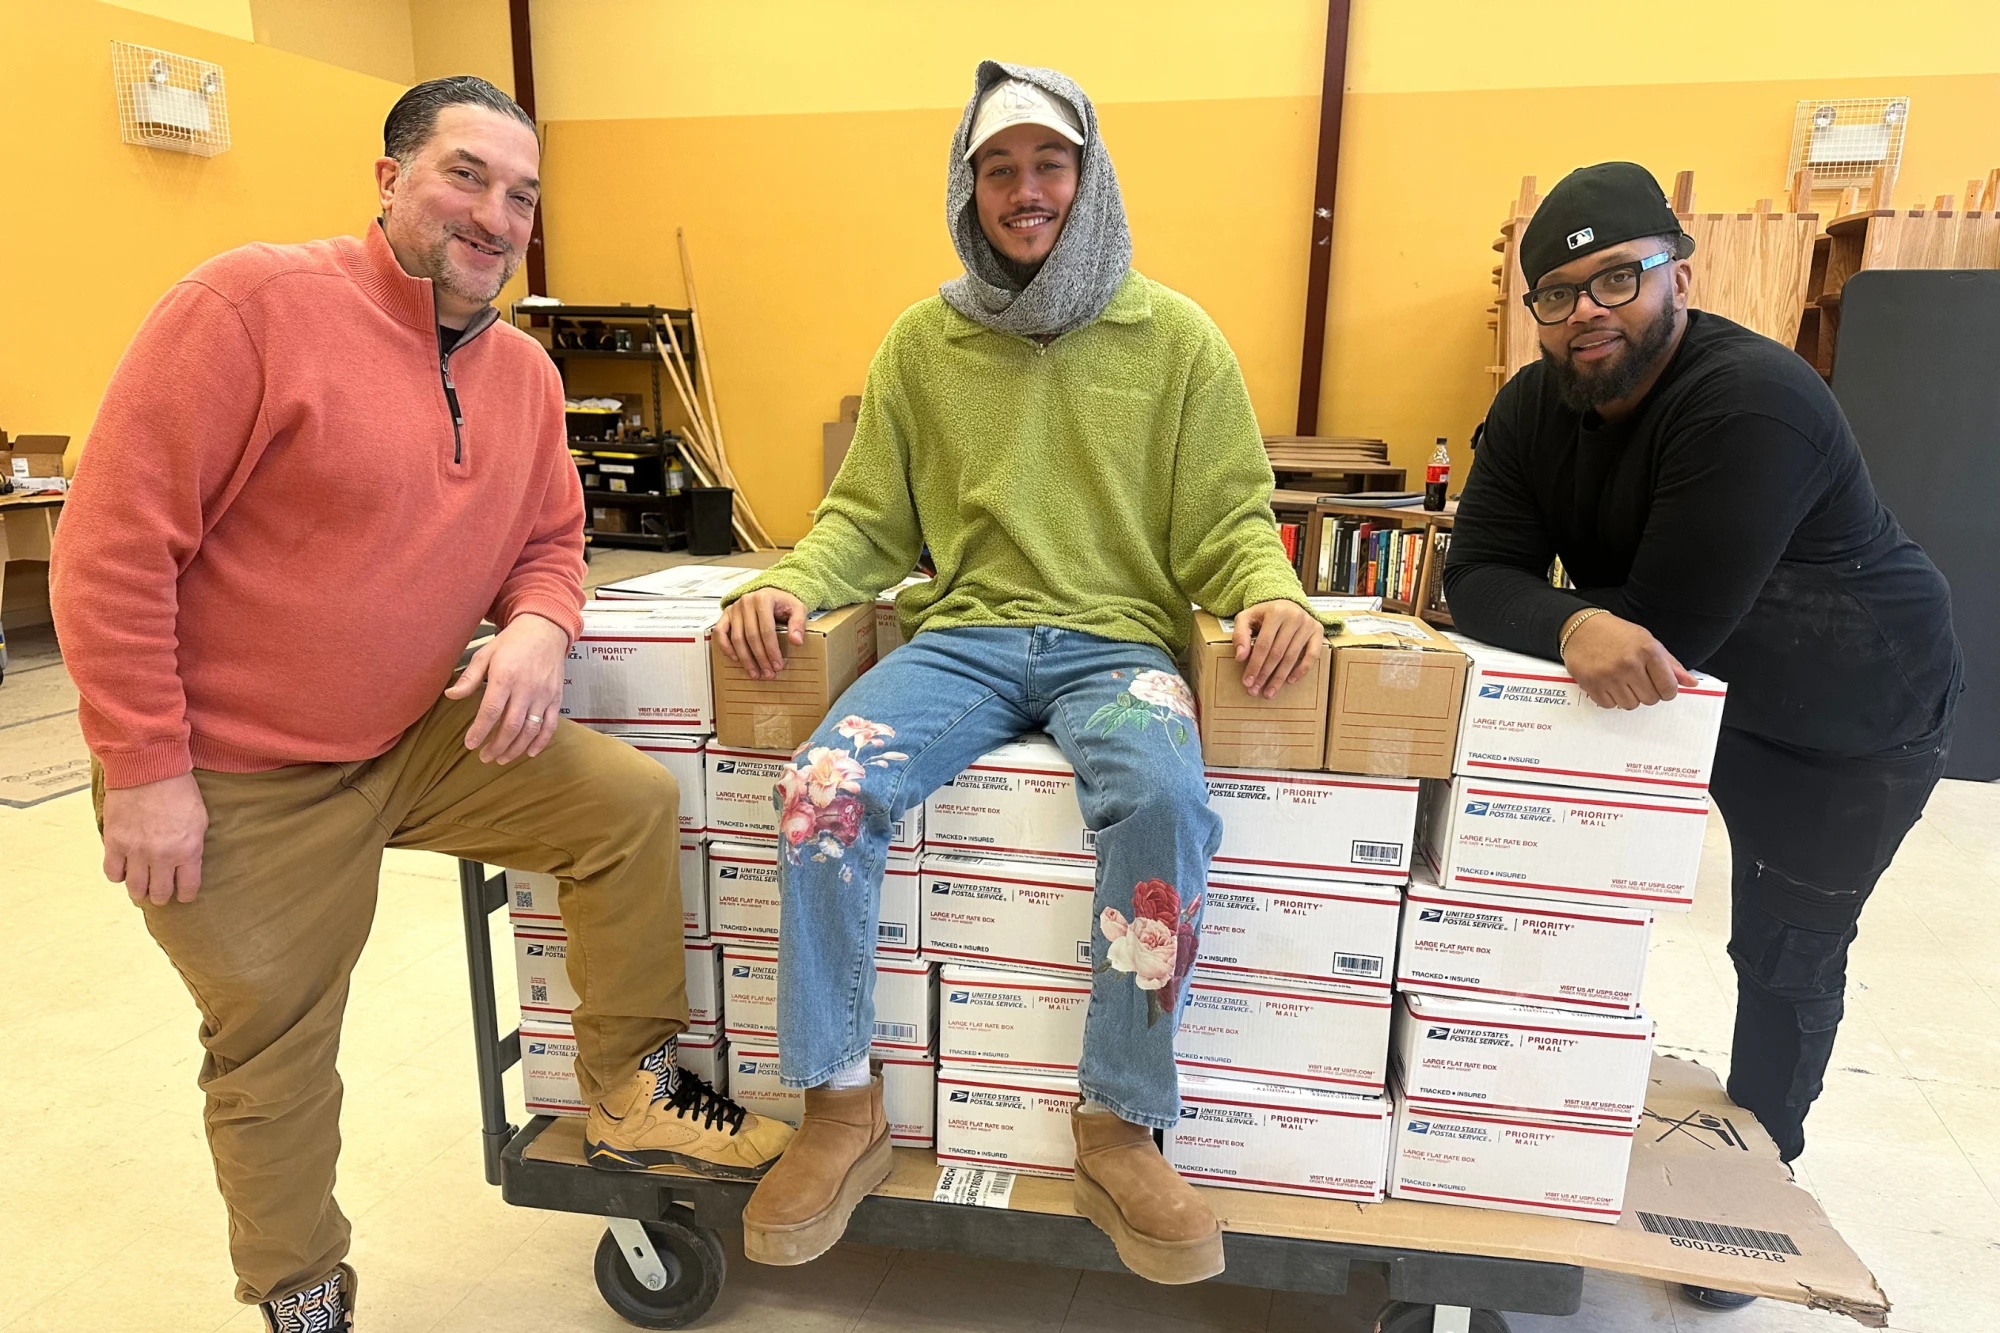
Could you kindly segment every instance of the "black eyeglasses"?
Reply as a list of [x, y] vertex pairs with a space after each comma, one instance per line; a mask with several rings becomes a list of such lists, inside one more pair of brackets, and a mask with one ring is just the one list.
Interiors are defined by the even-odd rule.
[[1536, 288], [1524, 294], [1522, 300], [1539, 324], [1552, 325], [1568, 319], [1574, 311], [1579, 293], [1587, 291], [1595, 303], [1602, 308], [1611, 309], [1630, 303], [1640, 292], [1643, 273], [1677, 258], [1672, 250], [1658, 253], [1642, 260], [1623, 263], [1600, 270], [1582, 282], [1558, 283]]

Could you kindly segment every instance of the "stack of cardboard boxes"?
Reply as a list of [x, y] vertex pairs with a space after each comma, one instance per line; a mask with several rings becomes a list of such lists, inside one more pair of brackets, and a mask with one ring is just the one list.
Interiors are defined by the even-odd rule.
[[[1639, 999], [1652, 914], [1689, 907], [1706, 823], [1706, 786], [1725, 689], [1707, 678], [1673, 704], [1627, 713], [1596, 709], [1558, 666], [1444, 636], [1412, 618], [1344, 607], [1344, 626], [1311, 676], [1269, 701], [1245, 693], [1228, 622], [1198, 614], [1187, 674], [1193, 695], [1139, 699], [1164, 727], [1199, 725], [1210, 802], [1224, 829], [1208, 878], [1202, 934], [1175, 1049], [1184, 1108], [1163, 1149], [1183, 1175], [1206, 1184], [1354, 1200], [1396, 1196], [1615, 1221], [1650, 1062], [1652, 1028]], [[1073, 1171], [1070, 1128], [1091, 988], [1097, 846], [1078, 805], [1076, 773], [1050, 738], [1032, 734], [985, 755], [895, 826], [876, 927], [874, 1043], [896, 1142], [936, 1148], [939, 1160], [1061, 1176]], [[757, 1111], [797, 1122], [803, 1097], [778, 1082], [780, 775], [847, 685], [897, 643], [893, 610], [867, 604], [815, 615], [780, 681], [754, 682], [709, 643], [718, 597], [749, 572], [697, 566], [605, 588], [572, 655], [564, 713], [632, 744], [673, 768], [682, 785], [691, 1028], [682, 1059]], [[511, 875], [531, 1110], [576, 1111], [562, 930], [552, 879]]]
[[1426, 783], [1419, 866], [1407, 896], [1396, 973], [1396, 1116], [1391, 1191], [1394, 1196], [1610, 1222], [1620, 1215], [1629, 1154], [1647, 1086], [1654, 1026], [1639, 1005], [1653, 913], [1689, 910], [1706, 826], [1706, 791], [1726, 690], [1708, 677], [1670, 703], [1627, 712], [1597, 708], [1559, 665], [1464, 641], [1472, 659], [1453, 778]]
[[[706, 864], [708, 833], [706, 754], [715, 720], [710, 679], [710, 636], [722, 594], [757, 571], [716, 566], [684, 566], [604, 588], [583, 613], [583, 631], [566, 660], [562, 715], [625, 742], [670, 770], [678, 784], [684, 941], [691, 1028], [680, 1040], [681, 1064], [719, 1087], [727, 1087], [722, 1030], [720, 944], [711, 937]], [[558, 883], [552, 876], [509, 870], [507, 879], [522, 1012], [522, 1063], [529, 1110], [539, 1114], [584, 1114], [574, 1075], [575, 1040], [568, 1020], [577, 998], [566, 970], [568, 941], [557, 905]]]

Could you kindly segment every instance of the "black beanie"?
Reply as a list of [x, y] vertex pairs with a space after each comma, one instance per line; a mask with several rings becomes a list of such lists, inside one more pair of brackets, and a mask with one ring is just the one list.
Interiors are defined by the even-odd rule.
[[1629, 162], [1607, 162], [1573, 170], [1548, 193], [1528, 224], [1519, 249], [1522, 271], [1532, 289], [1551, 271], [1577, 258], [1628, 241], [1653, 235], [1681, 235], [1679, 258], [1693, 253], [1693, 239], [1686, 236], [1658, 182], [1645, 167]]

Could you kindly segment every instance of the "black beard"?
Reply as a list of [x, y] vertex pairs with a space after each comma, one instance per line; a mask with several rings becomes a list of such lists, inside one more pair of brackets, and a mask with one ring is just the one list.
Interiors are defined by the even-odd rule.
[[989, 249], [999, 267], [1017, 291], [1025, 290], [1037, 274], [1045, 261], [1039, 261], [1029, 264], [1019, 262], [1011, 259], [989, 240]]
[[1668, 301], [1654, 321], [1641, 330], [1624, 355], [1600, 373], [1580, 373], [1569, 356], [1557, 356], [1544, 347], [1541, 356], [1549, 366], [1561, 401], [1566, 407], [1583, 414], [1628, 396], [1649, 374], [1666, 353], [1675, 331], [1675, 310]]

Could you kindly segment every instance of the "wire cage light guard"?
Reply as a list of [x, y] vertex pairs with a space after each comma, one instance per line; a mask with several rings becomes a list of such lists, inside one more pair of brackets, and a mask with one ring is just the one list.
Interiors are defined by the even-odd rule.
[[1892, 181], [1899, 168], [1910, 104], [1908, 97], [1858, 98], [1807, 99], [1797, 102], [1788, 167], [1788, 179], [1803, 167], [1811, 171], [1814, 188], [1860, 187], [1869, 185], [1883, 167]]
[[210, 157], [231, 147], [225, 80], [220, 65], [138, 45], [113, 41], [112, 62], [123, 143]]

